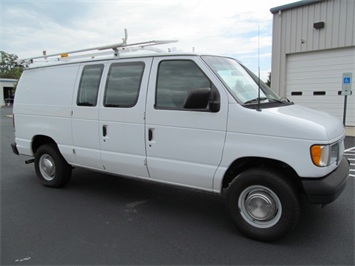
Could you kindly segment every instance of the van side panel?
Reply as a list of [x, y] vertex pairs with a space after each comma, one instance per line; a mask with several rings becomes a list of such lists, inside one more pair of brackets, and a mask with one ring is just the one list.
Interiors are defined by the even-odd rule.
[[32, 69], [24, 71], [19, 82], [16, 93], [16, 98], [13, 110], [15, 117], [16, 142], [20, 154], [32, 156], [34, 155], [31, 147], [32, 139], [38, 135], [48, 136], [56, 142], [64, 157], [71, 149], [72, 144], [71, 125], [71, 109], [74, 86], [77, 75], [78, 69], [77, 65], [64, 66]]
[[108, 75], [104, 81], [105, 86], [101, 89], [101, 96], [99, 116], [99, 124], [101, 155], [103, 165], [108, 172], [129, 176], [149, 178], [149, 174], [145, 162], [146, 157], [145, 136], [145, 107], [148, 81], [152, 58], [140, 58], [138, 59], [120, 60], [109, 65]]
[[[212, 191], [213, 178], [222, 158], [226, 134], [228, 111], [228, 99], [224, 88], [205, 65], [195, 57], [176, 57], [175, 56], [154, 58], [148, 90], [146, 112], [146, 144], [148, 169], [152, 179], [156, 181], [209, 191]], [[180, 107], [187, 94], [180, 92], [195, 86], [201, 86], [201, 82], [194, 82], [196, 76], [201, 80], [209, 81], [211, 88], [216, 87], [216, 92], [220, 97], [220, 108], [219, 112], [201, 111]], [[176, 66], [171, 68], [165, 67], [166, 72], [159, 70], [165, 66]], [[171, 109], [163, 107], [171, 105]]]
[[[102, 77], [107, 75], [107, 70], [105, 67], [106, 61], [103, 62], [85, 63], [80, 64], [73, 97], [72, 102], [73, 113], [72, 114], [72, 125], [73, 147], [74, 151], [70, 160], [71, 164], [93, 169], [104, 170], [101, 158], [99, 132], [99, 104], [101, 100], [98, 91], [104, 86]], [[79, 90], [82, 82], [87, 82], [88, 88], [90, 87], [90, 83], [94, 82], [95, 86], [91, 89], [95, 89], [97, 95], [92, 97], [90, 100], [92, 105], [79, 104]], [[83, 102], [89, 100], [90, 96], [85, 100], [85, 93], [83, 93]], [[101, 73], [94, 70], [99, 68], [103, 70]], [[84, 75], [88, 74], [88, 80], [85, 81]], [[93, 73], [89, 72], [91, 68], [95, 71]], [[90, 69], [87, 73], [85, 69]]]

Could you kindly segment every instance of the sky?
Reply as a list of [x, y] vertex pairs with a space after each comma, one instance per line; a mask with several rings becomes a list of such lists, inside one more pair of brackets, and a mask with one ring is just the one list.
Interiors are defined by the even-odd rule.
[[263, 81], [267, 81], [267, 73], [271, 71], [272, 21], [273, 17], [270, 11], [271, 8], [291, 3], [298, 0], [153, 0], [27, 0], [0, 0], [0, 10], [1, 14], [0, 25], [1, 35], [0, 50], [17, 55], [20, 59], [42, 55], [42, 51], [52, 54], [106, 45], [121, 42], [124, 35], [124, 28], [128, 31], [128, 43], [156, 40], [164, 40], [177, 39], [177, 43], [167, 44], [162, 47], [167, 51], [169, 47], [172, 51], [192, 52], [222, 55], [233, 57], [241, 61], [257, 75], [260, 61], [260, 75]]

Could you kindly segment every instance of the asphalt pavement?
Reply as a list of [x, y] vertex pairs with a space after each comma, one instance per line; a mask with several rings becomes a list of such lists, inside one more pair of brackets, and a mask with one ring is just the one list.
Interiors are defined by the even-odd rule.
[[[286, 237], [271, 243], [263, 243], [249, 239], [239, 233], [230, 220], [221, 197], [217, 195], [123, 178], [82, 169], [74, 169], [71, 182], [63, 189], [53, 189], [42, 186], [36, 178], [33, 164], [28, 165], [24, 163], [27, 158], [13, 154], [9, 145], [14, 139], [11, 119], [5, 115], [11, 115], [11, 108], [5, 106], [1, 111], [0, 121], [1, 129], [1, 169], [0, 173], [1, 197], [1, 265], [203, 265], [354, 265], [354, 177], [351, 176], [344, 192], [335, 202], [324, 207], [302, 203], [303, 211], [299, 225]], [[353, 137], [346, 137], [347, 150], [355, 145]]]

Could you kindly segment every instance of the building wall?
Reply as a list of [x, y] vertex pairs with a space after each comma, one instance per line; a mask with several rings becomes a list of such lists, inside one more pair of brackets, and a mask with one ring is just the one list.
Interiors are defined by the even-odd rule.
[[6, 90], [8, 88], [14, 88], [17, 81], [16, 79], [0, 79], [0, 106], [4, 106], [5, 104], [4, 94], [4, 90]]
[[[312, 52], [291, 54], [287, 55], [287, 84], [286, 82], [287, 91], [286, 97], [295, 103], [321, 111], [326, 112], [338, 118], [339, 120], [344, 121], [344, 103], [345, 99], [342, 94], [342, 81], [343, 73], [353, 72], [355, 78], [355, 47], [342, 48], [327, 50], [319, 50]], [[345, 124], [351, 126], [355, 126], [355, 95], [347, 97], [346, 119]]]
[[[323, 0], [319, 1], [307, 2], [307, 4], [291, 5], [289, 9], [278, 8], [281, 10], [275, 12], [276, 8], [271, 10], [273, 12], [273, 36], [272, 59], [272, 88], [281, 96], [286, 96], [286, 83], [287, 55], [299, 53], [303, 53], [321, 50], [329, 50], [355, 46], [355, 21], [354, 17], [355, 11], [355, 0]], [[313, 24], [317, 22], [324, 22], [326, 26], [322, 29], [314, 29]]]

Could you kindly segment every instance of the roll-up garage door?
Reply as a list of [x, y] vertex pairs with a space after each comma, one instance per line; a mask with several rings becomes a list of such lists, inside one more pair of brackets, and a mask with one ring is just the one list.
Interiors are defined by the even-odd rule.
[[343, 73], [352, 73], [352, 87], [353, 95], [348, 96], [347, 105], [346, 126], [355, 126], [355, 47], [345, 48], [333, 50], [327, 50], [287, 55], [286, 86], [287, 97], [292, 101], [298, 104], [303, 105], [318, 110], [326, 112], [334, 116], [343, 121], [344, 97], [339, 95], [342, 90], [342, 77]]

